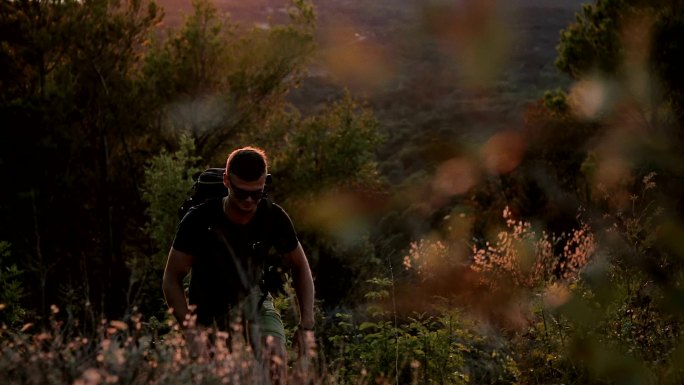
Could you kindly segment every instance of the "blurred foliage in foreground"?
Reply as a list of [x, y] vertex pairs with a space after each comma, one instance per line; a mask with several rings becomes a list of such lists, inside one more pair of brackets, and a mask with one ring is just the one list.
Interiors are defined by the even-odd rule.
[[[315, 271], [319, 302], [317, 350], [307, 358], [290, 354], [293, 383], [494, 383], [679, 384], [684, 380], [683, 310], [684, 226], [682, 57], [684, 2], [600, 1], [583, 7], [575, 22], [561, 32], [556, 66], [574, 80], [570, 89], [551, 91], [527, 108], [523, 119], [473, 145], [439, 143], [417, 152], [410, 142], [402, 151], [426, 154], [425, 167], [389, 187], [375, 153], [384, 136], [372, 111], [348, 93], [306, 117], [285, 97], [299, 82], [314, 52], [315, 15], [311, 4], [295, 0], [286, 9], [290, 22], [246, 29], [200, 0], [180, 28], [161, 29], [162, 11], [153, 3], [137, 1], [24, 1], [0, 4], [0, 62], [6, 70], [0, 75], [1, 170], [8, 183], [0, 192], [0, 323], [0, 376], [12, 384], [175, 383], [260, 383], [263, 373], [237, 336], [228, 347], [221, 332], [203, 331], [216, 342], [210, 356], [193, 358], [163, 305], [159, 285], [163, 262], [177, 219], [176, 211], [195, 171], [222, 163], [227, 151], [239, 144], [259, 144], [270, 154], [276, 183], [272, 195], [291, 212]], [[470, 12], [487, 27], [438, 25], [429, 31], [455, 62], [462, 56], [468, 86], [490, 76], [501, 63], [476, 64], [493, 58], [465, 43], [478, 37], [497, 44], [505, 43], [493, 4], [438, 5], [427, 19], [438, 22], [454, 11]], [[290, 336], [297, 322], [292, 295], [277, 300]]]

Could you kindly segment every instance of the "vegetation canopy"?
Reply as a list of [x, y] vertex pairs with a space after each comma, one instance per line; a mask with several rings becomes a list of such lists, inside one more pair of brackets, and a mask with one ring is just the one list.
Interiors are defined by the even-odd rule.
[[[239, 324], [227, 331], [196, 327], [192, 315], [183, 323], [207, 348], [198, 353], [164, 304], [161, 287], [164, 266], [178, 222], [178, 211], [200, 170], [222, 166], [231, 149], [252, 144], [267, 151], [273, 178], [268, 195], [290, 213], [314, 274], [317, 300], [315, 336], [306, 355], [289, 345], [290, 384], [678, 384], [684, 382], [684, 256], [683, 61], [684, 1], [597, 0], [588, 4], [567, 0], [549, 8], [532, 1], [509, 5], [493, 1], [435, 2], [312, 3], [304, 0], [213, 3], [209, 0], [192, 0], [182, 18], [171, 0], [19, 0], [0, 2], [0, 177], [0, 376], [6, 384], [262, 384], [268, 371], [256, 358]], [[273, 300], [284, 321], [288, 340], [297, 332], [298, 314], [291, 282], [285, 282], [285, 292]]]

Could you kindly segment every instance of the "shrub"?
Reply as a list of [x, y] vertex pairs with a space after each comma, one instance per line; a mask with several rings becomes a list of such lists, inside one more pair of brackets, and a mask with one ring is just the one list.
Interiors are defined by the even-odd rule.
[[145, 174], [145, 179], [142, 188], [142, 196], [147, 205], [146, 213], [148, 220], [143, 229], [149, 236], [153, 244], [151, 248], [153, 255], [135, 253], [126, 261], [131, 271], [129, 300], [131, 308], [136, 305], [143, 310], [152, 314], [157, 314], [164, 309], [160, 287], [167, 254], [171, 246], [178, 222], [178, 209], [183, 202], [193, 184], [192, 176], [200, 170], [194, 166], [197, 160], [192, 139], [188, 136], [183, 136], [180, 141], [178, 149], [171, 153], [163, 150], [149, 161]]
[[506, 230], [500, 231], [494, 244], [486, 241], [483, 247], [473, 246], [473, 258], [472, 269], [479, 273], [483, 283], [495, 289], [515, 287], [533, 288], [559, 281], [564, 282], [577, 280], [582, 269], [590, 260], [596, 248], [596, 240], [588, 224], [582, 223], [580, 228], [558, 235], [550, 234], [544, 231], [538, 236], [530, 222], [515, 220], [507, 206], [503, 211], [503, 217], [506, 221]]
[[21, 300], [24, 295], [24, 288], [21, 279], [23, 271], [18, 268], [16, 264], [11, 264], [5, 263], [10, 255], [10, 244], [4, 241], [0, 241], [0, 325], [7, 327], [15, 327], [23, 322], [26, 315], [26, 311], [21, 304]]
[[331, 362], [332, 376], [336, 383], [345, 384], [362, 382], [391, 383], [446, 383], [453, 384], [514, 382], [517, 370], [507, 347], [494, 337], [477, 330], [476, 324], [464, 317], [461, 311], [450, 305], [446, 299], [436, 299], [430, 312], [413, 312], [409, 315], [398, 315], [388, 310], [383, 304], [389, 298], [392, 282], [387, 279], [372, 279], [377, 289], [366, 294], [369, 304], [364, 314], [337, 313], [336, 324], [328, 333], [330, 348], [337, 358]]

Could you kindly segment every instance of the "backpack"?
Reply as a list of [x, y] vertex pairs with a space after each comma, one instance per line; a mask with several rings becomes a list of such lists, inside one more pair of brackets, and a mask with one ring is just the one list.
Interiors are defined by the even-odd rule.
[[228, 195], [228, 191], [223, 182], [224, 168], [209, 168], [202, 172], [194, 175], [195, 182], [187, 195], [184, 201], [178, 210], [178, 215], [180, 221], [191, 208], [200, 204], [211, 198], [219, 198]]
[[[178, 211], [179, 220], [183, 218], [190, 209], [210, 199], [224, 197], [228, 195], [228, 190], [223, 183], [223, 176], [226, 168], [209, 168], [195, 176], [195, 181], [192, 187]], [[271, 255], [265, 255], [262, 270], [261, 279], [259, 284], [263, 293], [261, 301], [265, 299], [267, 294], [270, 293], [275, 296], [281, 293], [285, 293], [284, 286], [287, 279], [285, 276], [286, 270], [282, 262], [282, 258]], [[263, 199], [267, 202], [265, 206], [269, 211], [273, 203], [267, 193], [272, 180], [272, 175], [267, 173]], [[265, 238], [269, 235], [271, 228], [269, 219], [262, 230]], [[230, 250], [230, 244], [226, 247]], [[269, 212], [267, 218], [271, 217]]]
[[[192, 187], [178, 211], [179, 220], [182, 219], [191, 208], [200, 204], [211, 198], [220, 198], [228, 195], [228, 191], [226, 187], [223, 183], [223, 176], [226, 168], [209, 168], [204, 171], [199, 173], [194, 176], [195, 181]], [[267, 200], [272, 203], [267, 194], [272, 180], [272, 175], [267, 173], [263, 199]]]

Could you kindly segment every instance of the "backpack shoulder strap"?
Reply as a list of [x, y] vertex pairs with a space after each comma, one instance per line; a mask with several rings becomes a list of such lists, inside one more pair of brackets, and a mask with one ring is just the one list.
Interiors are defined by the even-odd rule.
[[246, 273], [243, 268], [234, 249], [230, 243], [220, 229], [212, 226], [209, 226], [209, 231], [213, 233], [216, 237], [225, 247], [230, 257], [232, 263], [235, 270], [239, 274], [240, 283], [242, 287], [245, 291], [249, 289], [250, 283]]

